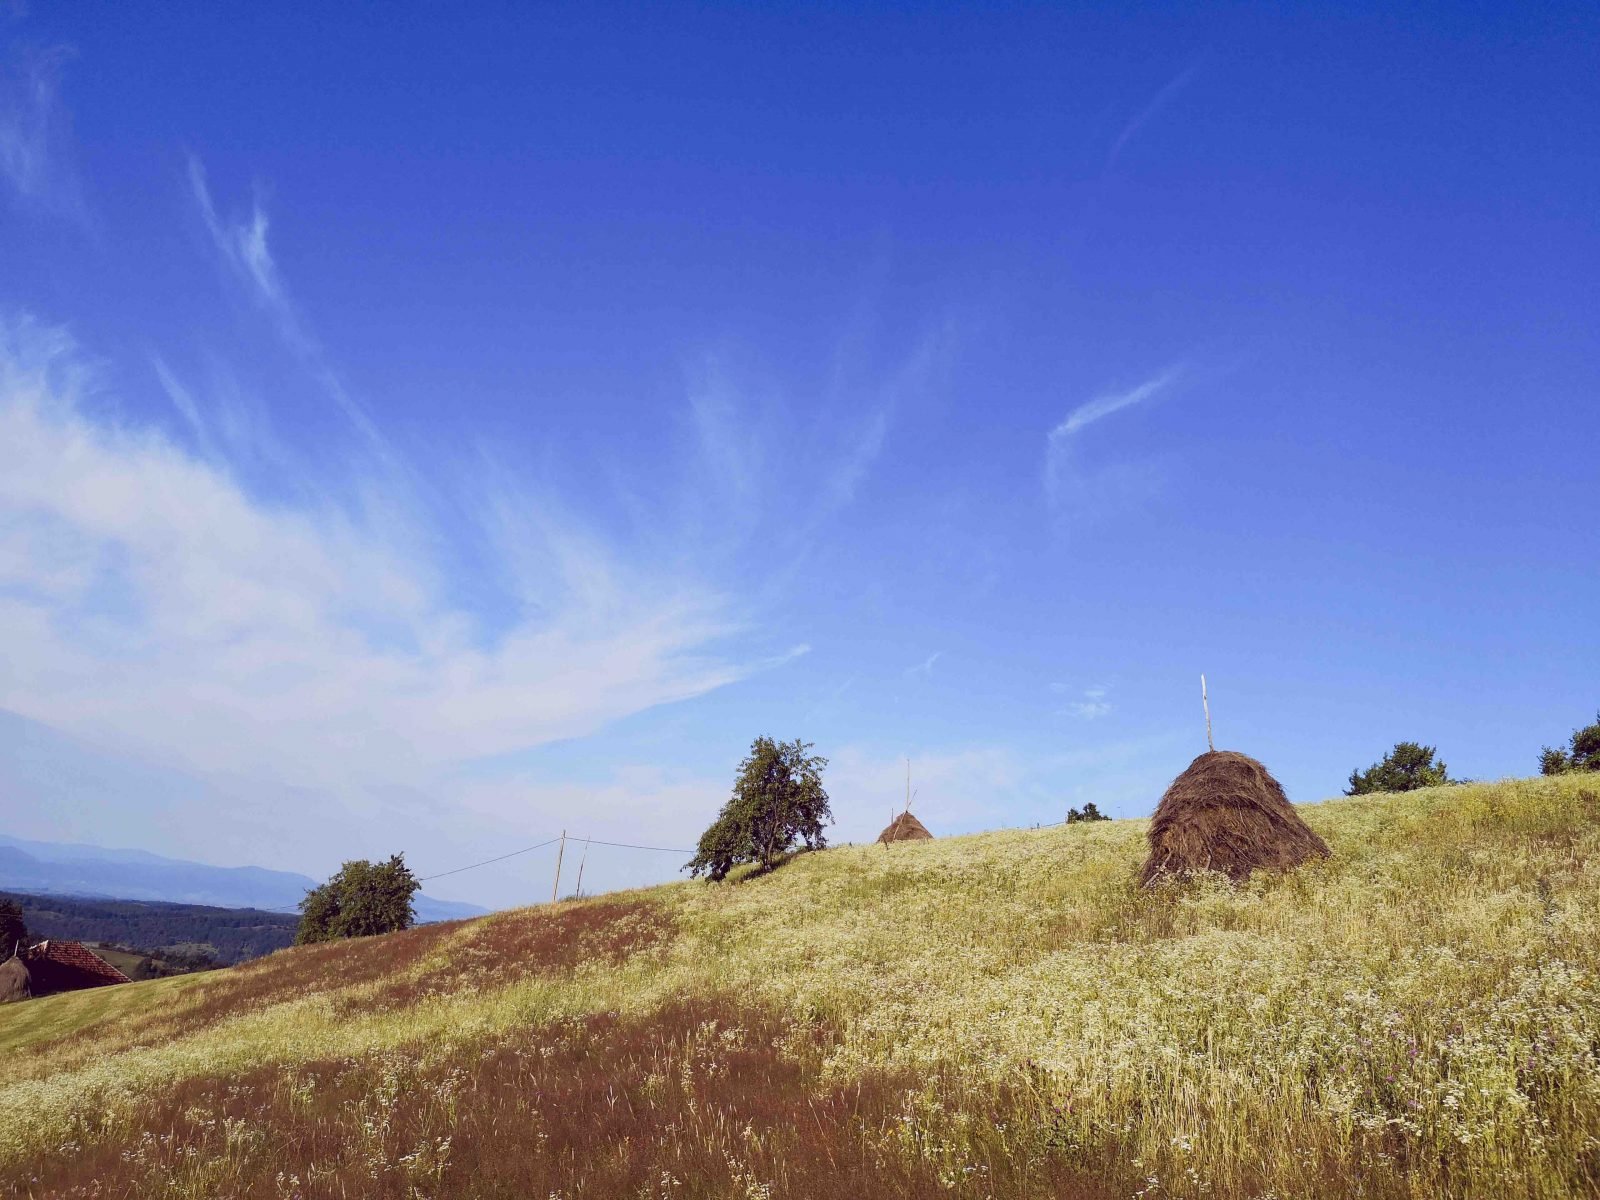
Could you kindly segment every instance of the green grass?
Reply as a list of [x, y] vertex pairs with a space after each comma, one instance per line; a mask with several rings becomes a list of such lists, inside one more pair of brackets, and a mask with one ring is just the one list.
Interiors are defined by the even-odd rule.
[[86, 1026], [129, 1018], [156, 1011], [174, 998], [174, 994], [195, 981], [195, 976], [181, 976], [139, 983], [98, 988], [37, 999], [0, 1008], [0, 1054], [65, 1037]]
[[[1152, 1195], [1264, 1197], [1297, 1195], [1578, 1197], [1600, 1190], [1600, 781], [1559, 777], [1335, 800], [1300, 810], [1333, 849], [1332, 860], [1234, 888], [1215, 878], [1151, 892], [1134, 886], [1147, 822], [1098, 823], [803, 854], [772, 874], [729, 885], [686, 883], [327, 949], [288, 950], [241, 969], [30, 1002], [0, 1012], [0, 1050], [11, 1051], [0, 1097], [0, 1163], [20, 1164], [61, 1143], [128, 1149], [156, 1119], [149, 1100], [187, 1079], [214, 1089], [248, 1076], [265, 1097], [259, 1120], [272, 1137], [299, 1136], [287, 1088], [317, 1064], [399, 1062], [446, 1079], [538, 1030], [606, 1016], [646, 1038], [650, 1020], [687, 1002], [730, 1005], [797, 1031], [826, 1030], [825, 1040], [773, 1050], [805, 1062], [813, 1094], [848, 1086], [901, 1089], [884, 1133], [859, 1114], [839, 1126], [886, 1140], [870, 1161], [930, 1172], [957, 1194], [982, 1195], [983, 1168], [1018, 1152]], [[455, 1092], [418, 1122], [460, 1149], [474, 1125]], [[426, 1194], [466, 1194], [470, 1184], [441, 1167]], [[231, 1186], [253, 1195], [248, 1159]], [[332, 1111], [304, 1119], [332, 1131], [341, 1118]]]

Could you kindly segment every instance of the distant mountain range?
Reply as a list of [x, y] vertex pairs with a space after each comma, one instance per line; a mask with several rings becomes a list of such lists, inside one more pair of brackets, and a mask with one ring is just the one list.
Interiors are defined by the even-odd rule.
[[[108, 849], [89, 845], [40, 842], [0, 835], [0, 890], [95, 898], [156, 901], [285, 912], [295, 910], [307, 890], [317, 886], [317, 881], [297, 873], [253, 867], [221, 867], [169, 858], [138, 850]], [[418, 920], [426, 922], [481, 915], [488, 910], [465, 903], [436, 900], [420, 894], [414, 899]]]

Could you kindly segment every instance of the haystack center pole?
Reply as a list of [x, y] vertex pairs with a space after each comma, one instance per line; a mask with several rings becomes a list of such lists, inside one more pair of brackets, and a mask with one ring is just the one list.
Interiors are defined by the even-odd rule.
[[1203, 706], [1205, 711], [1208, 746], [1210, 751], [1215, 752], [1214, 743], [1212, 737], [1212, 731], [1205, 677], [1202, 672], [1201, 677]]
[[555, 880], [552, 892], [552, 904], [557, 901], [562, 860], [564, 853], [564, 847], [567, 833], [563, 830], [561, 836], [555, 874]]

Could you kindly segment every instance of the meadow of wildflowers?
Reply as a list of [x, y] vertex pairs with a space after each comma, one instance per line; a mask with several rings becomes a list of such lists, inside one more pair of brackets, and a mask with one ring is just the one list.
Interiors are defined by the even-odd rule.
[[232, 971], [33, 1001], [0, 1011], [0, 1186], [20, 1195], [801, 1196], [1584, 1197], [1600, 1190], [1600, 794], [1579, 776], [1336, 800], [1300, 810], [1333, 849], [1333, 859], [1235, 888], [1213, 877], [1147, 891], [1135, 887], [1146, 822], [1095, 823], [805, 854], [767, 876], [717, 885], [686, 883], [337, 945], [288, 950]]

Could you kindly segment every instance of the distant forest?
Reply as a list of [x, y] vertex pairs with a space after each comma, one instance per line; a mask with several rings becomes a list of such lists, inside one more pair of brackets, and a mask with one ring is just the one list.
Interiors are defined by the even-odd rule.
[[159, 954], [164, 951], [180, 956], [207, 954], [223, 965], [235, 964], [292, 944], [299, 919], [298, 914], [161, 902], [92, 899], [0, 892], [0, 898], [19, 902], [29, 934], [35, 940], [53, 938], [106, 943]]

